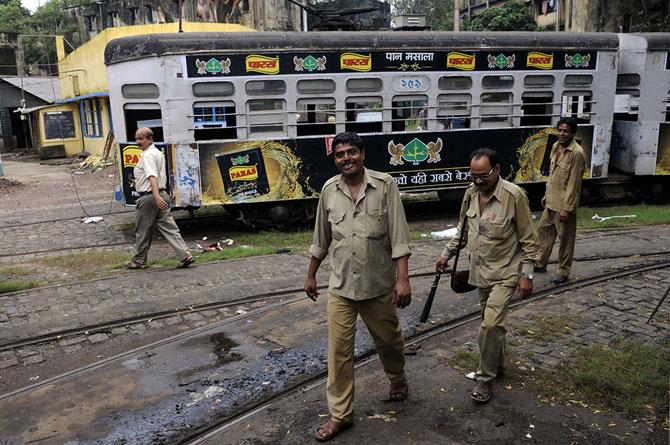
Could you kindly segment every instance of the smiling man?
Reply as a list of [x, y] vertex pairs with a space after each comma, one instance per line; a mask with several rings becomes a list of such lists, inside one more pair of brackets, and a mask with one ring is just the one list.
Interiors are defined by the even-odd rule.
[[549, 279], [553, 284], [560, 284], [568, 280], [573, 259], [576, 233], [577, 220], [576, 211], [579, 205], [582, 179], [586, 163], [586, 157], [582, 148], [574, 139], [577, 129], [577, 122], [574, 118], [564, 117], [559, 120], [557, 126], [558, 141], [552, 146], [550, 173], [547, 180], [545, 194], [541, 201], [544, 210], [538, 226], [539, 244], [541, 252], [541, 256], [537, 264], [537, 272], [545, 272], [557, 235], [560, 239], [558, 257], [559, 261], [556, 274]]
[[476, 377], [477, 382], [470, 397], [477, 402], [487, 402], [491, 396], [491, 383], [504, 368], [505, 361], [506, 331], [505, 321], [509, 304], [515, 292], [522, 298], [532, 295], [534, 263], [537, 258], [537, 239], [532, 223], [528, 200], [523, 189], [501, 178], [497, 152], [487, 148], [481, 148], [471, 154], [470, 173], [473, 183], [466, 190], [461, 209], [457, 232], [446, 246], [436, 264], [437, 272], [448, 271], [448, 261], [457, 252], [461, 231], [465, 230], [463, 247], [468, 246], [470, 251], [470, 268], [469, 283], [478, 288], [482, 319], [478, 335], [480, 362]]
[[411, 253], [408, 228], [397, 185], [391, 176], [364, 168], [365, 152], [361, 138], [355, 133], [339, 133], [332, 141], [335, 163], [341, 174], [328, 180], [323, 187], [318, 204], [313, 241], [309, 250], [311, 257], [304, 289], [308, 297], [316, 302], [317, 294], [316, 272], [330, 250], [330, 274], [327, 309], [328, 325], [328, 378], [326, 392], [331, 418], [316, 430], [315, 439], [326, 442], [353, 425], [354, 369], [354, 348], [357, 316], [361, 316], [371, 335], [390, 383], [390, 401], [404, 400], [409, 393], [404, 368], [404, 343], [395, 307], [403, 308], [410, 304], [411, 292], [408, 274], [408, 259]]

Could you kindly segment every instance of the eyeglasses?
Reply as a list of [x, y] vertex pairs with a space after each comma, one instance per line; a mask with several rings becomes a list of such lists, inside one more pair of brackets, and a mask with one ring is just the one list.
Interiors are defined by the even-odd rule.
[[472, 181], [474, 181], [478, 179], [486, 179], [492, 175], [495, 169], [495, 167], [492, 167], [492, 168], [488, 173], [484, 174], [474, 174], [470, 171], [469, 173]]

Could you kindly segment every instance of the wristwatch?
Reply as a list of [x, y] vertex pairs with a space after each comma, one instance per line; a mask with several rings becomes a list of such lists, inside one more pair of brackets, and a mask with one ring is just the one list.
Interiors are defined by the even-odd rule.
[[534, 276], [533, 273], [527, 272], [523, 273], [523, 274], [527, 279], [532, 280], [533, 280]]

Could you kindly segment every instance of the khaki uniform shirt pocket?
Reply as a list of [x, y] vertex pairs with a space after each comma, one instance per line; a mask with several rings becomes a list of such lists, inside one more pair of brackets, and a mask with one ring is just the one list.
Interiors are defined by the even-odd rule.
[[388, 224], [387, 209], [373, 209], [368, 212], [368, 216], [366, 219], [366, 234], [368, 239], [379, 240], [384, 239], [388, 237]]
[[346, 212], [328, 212], [328, 221], [331, 225], [332, 237], [335, 240], [341, 240], [347, 237], [346, 228], [345, 229], [344, 219], [346, 215]]

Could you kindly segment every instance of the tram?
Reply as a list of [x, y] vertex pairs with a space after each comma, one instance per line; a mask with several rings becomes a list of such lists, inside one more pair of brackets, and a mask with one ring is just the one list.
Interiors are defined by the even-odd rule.
[[616, 89], [616, 93], [612, 148], [612, 166], [618, 170], [635, 176], [652, 175], [670, 175], [670, 58], [668, 54], [670, 50], [670, 33], [650, 33], [648, 34], [620, 34], [620, 57]]
[[619, 38], [615, 33], [525, 33], [374, 32], [258, 33], [190, 33], [135, 36], [110, 41], [105, 50], [112, 118], [119, 143], [119, 157], [124, 204], [134, 203], [132, 169], [138, 154], [133, 135], [138, 127], [152, 127], [157, 145], [166, 152], [176, 208], [222, 205], [239, 213], [243, 219], [268, 218], [279, 224], [312, 217], [319, 192], [325, 181], [336, 173], [329, 142], [341, 131], [357, 131], [364, 139], [367, 167], [390, 174], [403, 192], [437, 191], [442, 197], [469, 181], [469, 153], [483, 145], [499, 151], [503, 176], [517, 183], [542, 183], [548, 174], [550, 149], [556, 138], [555, 126], [560, 116], [574, 116], [580, 124], [577, 139], [588, 157], [587, 179], [607, 177], [616, 96]]

